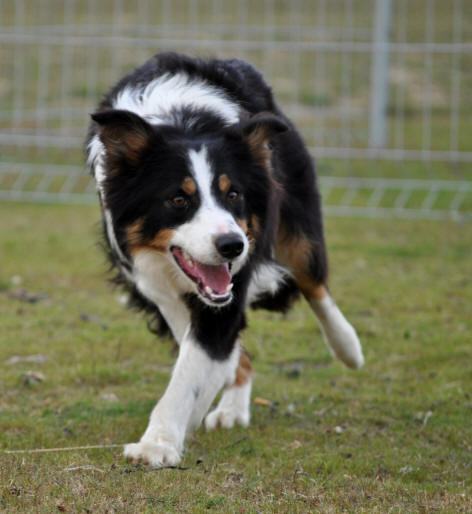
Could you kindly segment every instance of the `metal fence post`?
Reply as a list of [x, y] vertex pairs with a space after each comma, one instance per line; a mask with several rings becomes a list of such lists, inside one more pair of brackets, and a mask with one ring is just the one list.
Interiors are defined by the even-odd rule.
[[383, 147], [387, 144], [388, 132], [387, 108], [388, 106], [388, 85], [390, 28], [392, 16], [392, 0], [376, 0], [373, 30], [373, 46], [371, 72], [370, 115], [369, 126], [369, 142], [371, 147]]

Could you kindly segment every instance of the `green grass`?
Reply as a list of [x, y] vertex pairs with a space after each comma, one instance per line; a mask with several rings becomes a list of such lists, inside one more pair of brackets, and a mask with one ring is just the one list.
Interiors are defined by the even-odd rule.
[[[472, 438], [471, 304], [472, 300], [471, 226], [450, 223], [376, 220], [365, 221], [333, 218], [326, 220], [331, 259], [331, 288], [343, 310], [359, 331], [368, 363], [360, 372], [350, 372], [329, 357], [315, 320], [305, 305], [300, 303], [286, 318], [264, 312], [252, 313], [244, 341], [253, 356], [256, 375], [253, 395], [272, 401], [272, 408], [253, 404], [251, 427], [207, 433], [200, 429], [188, 442], [182, 469], [150, 470], [132, 467], [122, 459], [120, 448], [37, 454], [0, 454], [0, 510], [10, 512], [106, 512], [204, 511], [237, 512], [466, 512], [471, 510]], [[146, 425], [149, 413], [168, 381], [173, 360], [171, 342], [155, 340], [138, 314], [125, 310], [104, 278], [105, 260], [97, 247], [98, 208], [1, 204], [0, 211], [0, 446], [2, 450], [64, 447], [137, 441]], [[6, 363], [12, 356], [46, 355], [46, 363]], [[22, 376], [28, 371], [42, 372], [46, 380], [28, 385]], [[47, 296], [31, 304], [19, 290]]]

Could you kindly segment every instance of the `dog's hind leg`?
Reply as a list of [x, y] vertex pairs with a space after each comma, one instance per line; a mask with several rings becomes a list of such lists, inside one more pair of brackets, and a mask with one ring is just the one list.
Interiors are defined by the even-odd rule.
[[326, 343], [332, 355], [340, 360], [349, 367], [353, 369], [359, 369], [364, 363], [364, 359], [360, 342], [356, 332], [352, 325], [349, 323], [340, 310], [324, 285], [316, 285], [308, 290], [301, 289], [303, 293], [317, 317]]
[[232, 428], [237, 423], [243, 426], [248, 426], [250, 419], [250, 399], [252, 384], [252, 369], [249, 357], [244, 348], [241, 348], [241, 352], [235, 380], [233, 384], [224, 390], [220, 400], [216, 408], [208, 414], [205, 420], [205, 425], [207, 430], [215, 429], [220, 426], [224, 428]]
[[292, 234], [280, 236], [277, 246], [277, 259], [289, 268], [294, 277], [297, 284], [317, 317], [326, 343], [332, 355], [340, 360], [349, 367], [355, 369], [360, 368], [364, 363], [364, 359], [361, 345], [355, 330], [342, 313], [329, 293], [326, 283], [326, 259], [324, 245], [322, 239], [317, 242], [304, 236], [296, 236]]

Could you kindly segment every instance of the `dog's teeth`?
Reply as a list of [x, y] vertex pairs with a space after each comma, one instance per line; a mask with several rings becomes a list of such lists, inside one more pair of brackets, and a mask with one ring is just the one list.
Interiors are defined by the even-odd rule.
[[231, 283], [227, 286], [226, 291], [228, 294], [233, 288], [234, 284], [232, 283]]
[[187, 252], [183, 252], [183, 255], [186, 262], [191, 268], [192, 266], [193, 268], [194, 264], [193, 260]]
[[205, 291], [208, 295], [212, 295], [213, 293], [212, 289], [208, 286], [207, 285], [204, 289]]

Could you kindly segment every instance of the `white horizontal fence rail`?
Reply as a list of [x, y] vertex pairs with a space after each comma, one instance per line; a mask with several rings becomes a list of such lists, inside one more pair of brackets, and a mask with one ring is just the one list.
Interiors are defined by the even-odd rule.
[[[446, 219], [452, 219], [458, 221], [472, 219], [472, 213], [463, 213], [459, 210], [467, 197], [472, 198], [472, 182], [465, 181], [402, 179], [360, 178], [347, 178], [321, 177], [321, 188], [325, 197], [329, 198], [330, 193], [335, 189], [345, 190], [344, 201], [337, 205], [325, 205], [325, 211], [330, 214], [347, 215], [355, 214], [366, 217], [389, 217], [393, 215], [402, 218], [419, 218], [435, 220]], [[440, 203], [439, 196], [446, 194], [450, 197], [447, 201], [447, 209], [435, 207], [436, 202]], [[362, 205], [354, 205], [355, 199], [362, 192]]]
[[129, 0], [0, 0], [0, 200], [90, 203], [95, 201], [94, 185], [84, 170], [82, 147], [89, 116], [106, 90], [121, 76], [158, 51], [174, 50], [192, 54], [244, 58], [262, 70], [284, 110], [297, 124], [317, 162], [327, 214], [461, 220], [472, 218], [472, 94], [472, 10], [467, 0], [267, 0], [252, 3], [247, 0], [144, 0], [137, 2]]
[[[461, 211], [462, 206], [467, 199], [472, 200], [472, 182], [457, 180], [385, 179], [379, 178], [350, 178], [321, 176], [319, 182], [325, 202], [324, 210], [326, 214], [348, 216], [418, 218], [434, 220], [449, 219], [460, 221], [472, 220], [472, 211]], [[0, 163], [0, 200], [45, 202], [49, 203], [96, 204], [95, 183], [86, 174], [81, 166], [49, 166], [23, 163], [13, 164]], [[441, 195], [448, 195], [447, 203], [437, 201]], [[330, 198], [335, 190], [339, 200]], [[2, 188], [2, 183], [9, 185]]]
[[[75, 36], [58, 34], [26, 33], [20, 34], [7, 32], [0, 34], [0, 43], [6, 43], [20, 45], [29, 45], [36, 44], [67, 47], [105, 47], [130, 48], [154, 46], [167, 50], [172, 49], [189, 48], [189, 39], [183, 39], [152, 37], [108, 36], [92, 35]], [[236, 46], [244, 50], [257, 50], [264, 49], [284, 51], [311, 51], [340, 52], [344, 51], [361, 53], [370, 52], [377, 48], [378, 43], [366, 42], [318, 41], [274, 41], [242, 40], [235, 39], [218, 41], [218, 47], [225, 49], [230, 49]], [[460, 43], [388, 43], [390, 52], [437, 54], [466, 53], [472, 52], [472, 42]], [[215, 41], [211, 39], [200, 39], [191, 42], [191, 46], [207, 50], [215, 45]]]

